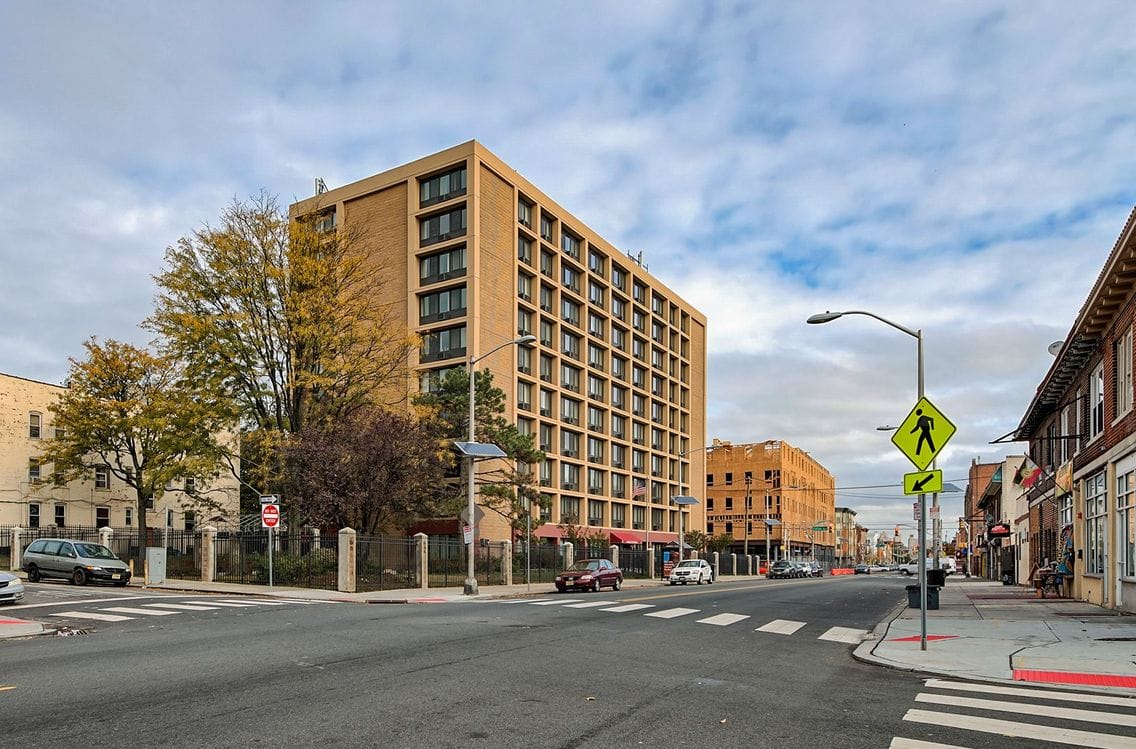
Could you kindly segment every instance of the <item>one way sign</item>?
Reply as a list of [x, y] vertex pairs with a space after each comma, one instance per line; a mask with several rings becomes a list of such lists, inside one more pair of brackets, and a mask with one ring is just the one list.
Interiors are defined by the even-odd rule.
[[942, 492], [943, 483], [941, 470], [931, 470], [904, 474], [904, 493], [908, 495], [929, 494]]

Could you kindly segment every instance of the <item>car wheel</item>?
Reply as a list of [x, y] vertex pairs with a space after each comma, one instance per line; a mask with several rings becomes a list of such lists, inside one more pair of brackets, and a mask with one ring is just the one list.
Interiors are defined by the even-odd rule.
[[909, 570], [905, 569], [903, 571], [902, 569], [902, 574], [907, 577], [911, 577], [911, 573]]
[[704, 575], [700, 574], [696, 582], [697, 585], [702, 585], [703, 581], [703, 576]]
[[677, 585], [677, 581], [670, 581], [670, 585], [672, 586], [676, 586]]
[[87, 576], [84, 570], [80, 569], [76, 569], [71, 577], [71, 581], [74, 585], [81, 586], [85, 585], [87, 582]]
[[709, 585], [713, 584], [714, 580], [714, 578], [713, 574], [709, 574], [707, 581], [708, 586]]
[[40, 581], [41, 577], [40, 572], [37, 566], [33, 564], [28, 567], [27, 572], [27, 578], [28, 582], [35, 583]]
[[622, 580], [618, 578], [613, 582], [613, 591], [620, 591], [622, 584]]
[[592, 590], [598, 594], [601, 590], [601, 580], [598, 578], [596, 578], [593, 583]]

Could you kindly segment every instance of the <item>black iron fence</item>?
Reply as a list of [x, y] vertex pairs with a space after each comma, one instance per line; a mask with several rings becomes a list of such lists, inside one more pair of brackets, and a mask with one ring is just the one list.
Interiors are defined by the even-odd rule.
[[356, 557], [356, 590], [360, 592], [409, 588], [416, 587], [416, 574], [415, 543], [412, 538], [373, 536], [358, 536], [357, 540]]
[[647, 550], [643, 548], [621, 548], [619, 552], [619, 566], [625, 578], [645, 579], [650, 577], [650, 561]]
[[[338, 540], [337, 536], [319, 537], [307, 531], [285, 534], [272, 534], [272, 583], [281, 585], [335, 590], [338, 585]], [[244, 584], [269, 584], [269, 531], [263, 530], [248, 532], [218, 532], [215, 539], [215, 581]]]
[[520, 543], [514, 548], [513, 559], [513, 579], [514, 583], [526, 582], [526, 571], [528, 580], [535, 583], [552, 583], [555, 577], [564, 567], [564, 560], [563, 555], [564, 547], [533, 543], [528, 548], [526, 557], [526, 546]]

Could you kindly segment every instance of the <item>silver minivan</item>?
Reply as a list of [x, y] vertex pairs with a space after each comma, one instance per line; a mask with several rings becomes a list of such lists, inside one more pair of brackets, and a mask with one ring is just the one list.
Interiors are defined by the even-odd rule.
[[27, 574], [28, 581], [34, 583], [43, 578], [53, 577], [67, 579], [75, 585], [84, 585], [89, 582], [108, 582], [118, 586], [125, 586], [131, 577], [130, 568], [107, 547], [98, 543], [65, 539], [48, 538], [35, 540], [23, 552], [21, 567]]

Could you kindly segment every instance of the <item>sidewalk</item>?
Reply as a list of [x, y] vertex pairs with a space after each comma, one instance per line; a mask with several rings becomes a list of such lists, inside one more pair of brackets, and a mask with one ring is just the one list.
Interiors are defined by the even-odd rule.
[[1058, 598], [1038, 599], [1033, 590], [981, 579], [952, 576], [939, 593], [939, 610], [927, 610], [927, 650], [921, 650], [920, 610], [904, 605], [877, 626], [871, 637], [856, 648], [854, 657], [868, 663], [955, 678], [1106, 688], [1136, 695], [1136, 617], [1075, 600]]

